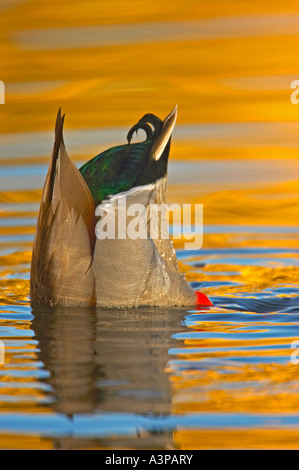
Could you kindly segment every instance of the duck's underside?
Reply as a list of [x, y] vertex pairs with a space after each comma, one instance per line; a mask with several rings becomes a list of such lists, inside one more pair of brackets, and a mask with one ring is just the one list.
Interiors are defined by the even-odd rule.
[[[160, 125], [160, 129], [148, 129], [146, 120], [140, 120], [140, 127], [147, 131], [147, 140], [140, 144], [128, 144], [110, 149], [83, 166], [80, 170], [74, 165], [66, 151], [62, 135], [64, 118], [59, 111], [55, 131], [55, 139], [52, 157], [43, 190], [33, 247], [30, 284], [31, 305], [76, 307], [91, 306], [116, 308], [137, 307], [145, 305], [156, 306], [186, 306], [195, 304], [195, 293], [178, 268], [176, 254], [170, 239], [158, 237], [141, 239], [133, 239], [129, 237], [100, 239], [95, 236], [95, 229], [98, 219], [95, 214], [105, 205], [117, 219], [120, 202], [125, 199], [127, 206], [134, 204], [143, 204], [146, 208], [144, 215], [147, 224], [149, 216], [148, 205], [165, 203], [167, 179], [167, 163], [170, 144], [170, 137], [175, 121], [174, 113], [169, 115]], [[113, 167], [109, 169], [109, 156]], [[129, 131], [128, 140], [132, 137]]]

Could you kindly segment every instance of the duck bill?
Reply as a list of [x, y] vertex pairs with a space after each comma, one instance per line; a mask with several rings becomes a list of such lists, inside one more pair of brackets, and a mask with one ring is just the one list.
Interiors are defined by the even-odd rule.
[[170, 138], [174, 128], [176, 122], [177, 114], [177, 105], [168, 115], [163, 122], [162, 128], [159, 134], [154, 143], [151, 151], [151, 155], [154, 160], [159, 160]]

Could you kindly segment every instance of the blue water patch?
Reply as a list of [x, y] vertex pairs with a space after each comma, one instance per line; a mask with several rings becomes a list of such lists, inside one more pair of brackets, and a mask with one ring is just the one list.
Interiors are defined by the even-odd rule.
[[31, 242], [33, 243], [34, 238], [34, 234], [24, 234], [20, 235], [12, 235], [6, 236], [8, 235], [0, 236], [0, 243], [16, 243], [16, 245], [19, 241], [20, 243], [27, 242]]
[[7, 218], [0, 218], [0, 227], [5, 227], [9, 228], [10, 227], [28, 227], [32, 226], [35, 227], [37, 219], [36, 217], [34, 218], [30, 217], [26, 218], [27, 217], [21, 218], [15, 218], [9, 217]]
[[240, 413], [203, 413], [199, 414], [158, 416], [152, 415], [144, 416], [132, 413], [115, 413], [103, 412], [90, 415], [75, 415], [69, 418], [62, 414], [45, 414], [41, 413], [35, 415], [23, 413], [0, 413], [0, 431], [19, 434], [38, 434], [44, 437], [61, 437], [65, 436], [82, 437], [92, 437], [96, 438], [114, 436], [136, 435], [141, 432], [158, 433], [187, 429], [257, 429], [290, 429], [297, 430], [299, 426], [299, 414], [294, 415], [278, 413], [273, 414], [265, 413], [258, 414]]

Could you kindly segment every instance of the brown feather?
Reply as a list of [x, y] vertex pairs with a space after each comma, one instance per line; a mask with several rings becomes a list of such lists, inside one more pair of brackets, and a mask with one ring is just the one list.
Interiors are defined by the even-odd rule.
[[60, 109], [57, 116], [55, 131], [55, 139], [51, 161], [43, 189], [32, 254], [30, 295], [32, 304], [75, 306], [87, 306], [95, 304], [94, 293], [94, 278], [92, 268], [92, 264], [95, 239], [95, 210], [92, 196], [84, 180], [79, 171], [71, 161], [65, 149], [63, 138], [63, 119]]

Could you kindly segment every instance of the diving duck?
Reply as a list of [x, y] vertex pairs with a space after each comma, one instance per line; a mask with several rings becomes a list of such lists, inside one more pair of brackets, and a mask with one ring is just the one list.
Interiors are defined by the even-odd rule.
[[[97, 221], [105, 214], [115, 216], [122, 207], [120, 203], [125, 199], [127, 204], [142, 204], [146, 209], [151, 204], [162, 204], [166, 202], [168, 160], [172, 133], [177, 118], [177, 107], [163, 121], [153, 114], [146, 114], [129, 131], [127, 137], [128, 143], [111, 148], [96, 156], [78, 169], [71, 160], [66, 150], [63, 137], [64, 115], [58, 112], [55, 129], [55, 140], [50, 164], [43, 189], [33, 246], [30, 282], [30, 297], [32, 306], [94, 307], [125, 308], [144, 306], [191, 306], [197, 304], [208, 306], [213, 305], [205, 295], [194, 291], [178, 268], [176, 254], [170, 238], [158, 236], [135, 239], [130, 237], [102, 238], [96, 236]], [[132, 135], [140, 129], [146, 132], [146, 138], [144, 142], [131, 143]], [[144, 217], [148, 217], [146, 210]]]

